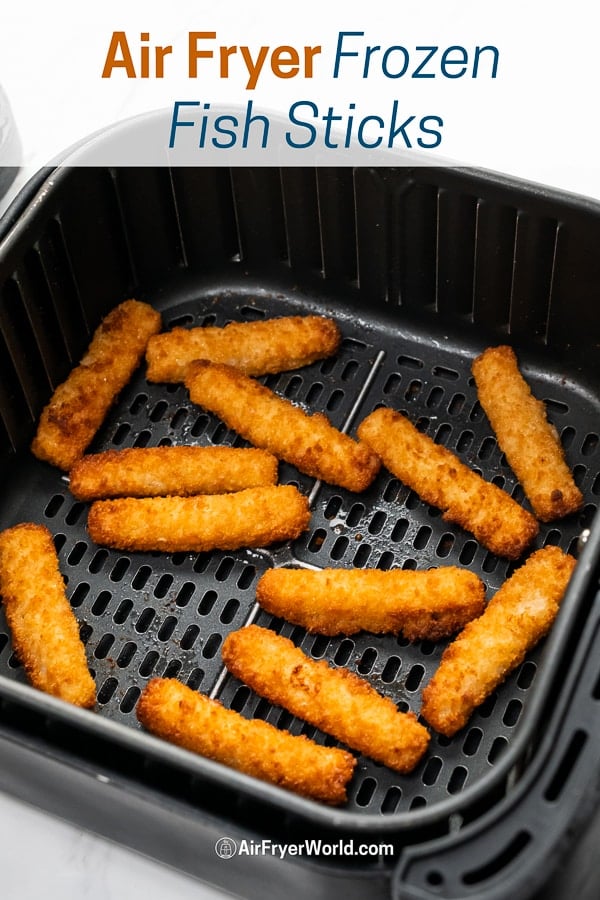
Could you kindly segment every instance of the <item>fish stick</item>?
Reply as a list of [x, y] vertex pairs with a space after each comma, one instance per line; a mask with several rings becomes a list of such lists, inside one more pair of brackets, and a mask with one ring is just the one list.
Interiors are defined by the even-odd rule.
[[31, 449], [36, 457], [67, 472], [88, 447], [117, 396], [130, 379], [142, 358], [150, 336], [159, 331], [161, 326], [161, 315], [149, 305], [135, 300], [127, 300], [115, 308], [103, 319], [79, 365], [72, 370], [66, 381], [57, 387], [47, 406], [43, 409]]
[[418, 722], [414, 713], [400, 713], [392, 700], [379, 694], [368, 682], [346, 669], [330, 667], [324, 660], [315, 661], [307, 656], [288, 639], [257, 625], [249, 625], [227, 635], [222, 648], [223, 661], [230, 672], [272, 703], [280, 706], [358, 751], [402, 773], [412, 772], [427, 749], [429, 738], [428, 730]]
[[188, 364], [196, 359], [205, 359], [234, 366], [249, 375], [263, 375], [301, 367], [337, 353], [342, 337], [337, 325], [332, 319], [322, 316], [290, 316], [243, 323], [234, 322], [222, 327], [199, 327], [188, 329], [178, 327], [150, 338], [146, 352], [148, 380], [152, 382], [183, 382]]
[[95, 682], [88, 669], [85, 649], [80, 637], [78, 624], [67, 597], [52, 536], [46, 527], [31, 523], [22, 523], [0, 533], [0, 592], [15, 652], [22, 663], [29, 682], [36, 688], [70, 703], [86, 708], [94, 707], [96, 698]]
[[381, 457], [385, 466], [397, 477], [418, 494], [425, 502], [443, 510], [443, 519], [457, 524], [474, 534], [478, 541], [494, 554], [511, 559], [518, 559], [538, 534], [539, 526], [535, 518], [500, 488], [484, 479], [460, 461], [456, 455], [421, 432], [403, 415], [387, 408], [379, 408], [365, 418], [358, 428], [358, 436]]
[[327, 635], [350, 634], [365, 630], [375, 633], [401, 633], [410, 640], [426, 639], [436, 640], [459, 631], [466, 623], [482, 614], [485, 607], [485, 585], [473, 572], [453, 566], [420, 571], [404, 570], [325, 569], [316, 571], [285, 568], [268, 569], [257, 582], [256, 599], [267, 612], [304, 627], [309, 631]]
[[251, 487], [276, 484], [278, 474], [278, 461], [273, 455], [260, 449], [248, 448], [180, 446], [162, 446], [154, 448], [132, 448], [85, 455], [73, 465], [69, 473], [69, 489], [77, 499], [84, 501], [120, 497], [143, 497], [203, 494], [217, 494], [242, 490]]
[[305, 474], [356, 492], [363, 491], [370, 485], [380, 468], [380, 460], [366, 445], [356, 441], [332, 426], [326, 416], [320, 413], [309, 414], [256, 381], [228, 365], [216, 364], [203, 360], [195, 360], [188, 368], [185, 382], [193, 402], [212, 412], [251, 443], [294, 465]]
[[262, 720], [249, 719], [173, 679], [154, 678], [148, 683], [138, 701], [136, 712], [138, 719], [150, 732], [179, 746], [247, 774], [307, 797], [337, 806], [347, 800], [346, 788], [357, 762], [353, 755], [341, 749], [322, 746], [304, 736], [295, 736]]
[[422, 695], [422, 716], [436, 730], [449, 738], [466, 725], [472, 713], [523, 660], [525, 656], [551, 628], [575, 564], [575, 559], [555, 546], [549, 546], [534, 553], [502, 586], [491, 600], [482, 616], [467, 625], [444, 652], [439, 666]]
[[293, 486], [282, 485], [251, 488], [235, 493], [186, 497], [125, 498], [97, 501], [92, 504], [88, 516], [88, 529], [91, 539], [98, 544], [131, 551], [202, 552], [216, 549], [225, 550], [265, 546], [274, 542], [295, 539], [308, 527], [310, 516], [307, 498]]
[[474, 360], [472, 371], [476, 382], [479, 400], [497, 438], [499, 446], [519, 480], [536, 516], [543, 522], [550, 522], [579, 510], [583, 503], [583, 495], [575, 484], [572, 473], [568, 467], [558, 433], [548, 421], [544, 402], [535, 398], [520, 371], [514, 351], [508, 345], [487, 349]]

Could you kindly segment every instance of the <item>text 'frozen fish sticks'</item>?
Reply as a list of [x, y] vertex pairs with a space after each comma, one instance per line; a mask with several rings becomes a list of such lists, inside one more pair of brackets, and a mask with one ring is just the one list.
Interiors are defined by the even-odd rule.
[[456, 455], [421, 432], [403, 415], [388, 408], [379, 408], [362, 421], [358, 429], [358, 436], [378, 454], [389, 471], [417, 493], [422, 500], [442, 510], [444, 520], [455, 523], [474, 534], [478, 541], [494, 554], [511, 559], [518, 559], [538, 534], [539, 526], [535, 518], [496, 485], [488, 482], [458, 459]]
[[231, 366], [196, 360], [188, 367], [185, 382], [193, 402], [215, 414], [230, 427], [255, 446], [269, 451], [279, 458], [290, 463], [303, 473], [326, 482], [358, 492], [365, 490], [372, 482], [380, 467], [380, 460], [365, 444], [357, 441], [335, 428], [323, 413], [310, 414]]

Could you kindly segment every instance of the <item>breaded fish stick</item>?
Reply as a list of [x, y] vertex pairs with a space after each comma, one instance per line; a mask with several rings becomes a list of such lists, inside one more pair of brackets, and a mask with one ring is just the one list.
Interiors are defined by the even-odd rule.
[[155, 678], [148, 683], [137, 704], [137, 718], [149, 731], [177, 745], [255, 777], [305, 796], [335, 805], [345, 802], [347, 785], [356, 765], [356, 758], [346, 751], [322, 746], [303, 736], [295, 736], [264, 721], [256, 719], [251, 720], [173, 679]]
[[502, 586], [489, 603], [483, 615], [469, 624], [445, 650], [436, 673], [423, 691], [422, 715], [435, 730], [450, 737], [465, 726], [475, 708], [522, 662], [526, 655], [549, 630], [553, 623], [576, 561], [557, 547], [549, 546], [534, 553]]
[[404, 416], [388, 408], [379, 408], [369, 415], [358, 427], [358, 436], [381, 457], [385, 466], [397, 477], [416, 492], [425, 502], [443, 510], [443, 520], [456, 523], [470, 532], [488, 549], [499, 556], [518, 559], [538, 534], [539, 526], [534, 517], [497, 486], [488, 482], [460, 461], [456, 455], [421, 432]]
[[566, 462], [564, 452], [557, 432], [548, 422], [544, 403], [534, 397], [527, 383], [520, 372], [514, 351], [508, 345], [487, 349], [473, 362], [472, 371], [476, 382], [479, 400], [497, 437], [498, 444], [519, 480], [536, 516], [543, 522], [548, 522], [577, 511], [583, 505], [583, 495], [574, 482], [573, 476]]
[[98, 501], [91, 505], [88, 517], [88, 528], [90, 536], [95, 543], [115, 548], [132, 551], [203, 552], [215, 549], [230, 550], [247, 547], [260, 547], [279, 541], [295, 539], [309, 526], [310, 514], [307, 498], [292, 486], [265, 486], [227, 494], [184, 497], [126, 498]]
[[404, 570], [327, 569], [316, 571], [301, 569], [277, 568], [267, 570], [257, 583], [256, 595], [259, 603], [268, 612], [304, 627], [309, 631], [327, 635], [350, 634], [363, 630], [379, 633], [402, 633], [410, 640], [426, 639], [436, 640], [460, 630], [468, 621], [481, 615], [485, 607], [485, 585], [473, 572], [453, 566], [420, 571]]
[[341, 337], [338, 327], [332, 319], [321, 316], [291, 316], [244, 323], [231, 323], [223, 327], [199, 327], [188, 329], [178, 327], [150, 339], [146, 353], [148, 380], [152, 382], [183, 382], [188, 363], [196, 359], [205, 359], [234, 366], [249, 375], [263, 375], [301, 367], [334, 354], [339, 348]]
[[380, 468], [380, 460], [368, 447], [337, 430], [323, 414], [317, 413], [310, 415], [261, 384], [230, 366], [197, 360], [188, 367], [185, 382], [193, 402], [216, 414], [230, 428], [236, 431], [255, 446], [268, 450], [278, 457], [296, 466], [300, 471], [313, 477], [358, 492], [367, 488]]
[[415, 767], [425, 752], [429, 741], [429, 732], [417, 721], [415, 714], [399, 712], [392, 700], [381, 695], [366, 681], [346, 669], [330, 667], [324, 660], [315, 661], [307, 656], [288, 639], [260, 626], [250, 625], [229, 634], [223, 643], [222, 652], [224, 663], [230, 672], [272, 703], [280, 706], [358, 751], [402, 773], [407, 773]]
[[264, 485], [274, 485], [277, 481], [278, 460], [273, 455], [263, 450], [251, 448], [177, 446], [162, 446], [154, 448], [133, 448], [86, 455], [76, 462], [69, 472], [69, 489], [77, 499], [84, 501], [125, 496], [138, 497], [226, 493]]
[[22, 523], [0, 533], [0, 592], [15, 652], [22, 663], [29, 681], [36, 688], [70, 703], [87, 708], [93, 707], [96, 699], [96, 687], [87, 665], [85, 649], [80, 637], [78, 624], [66, 594], [52, 537], [46, 527], [31, 523]]
[[77, 367], [72, 370], [66, 381], [57, 387], [49, 403], [43, 410], [31, 449], [36, 457], [68, 471], [89, 445], [118, 394], [128, 382], [141, 360], [150, 336], [159, 331], [161, 326], [161, 315], [149, 305], [135, 300], [127, 300], [115, 308], [104, 318], [94, 335], [86, 353]]

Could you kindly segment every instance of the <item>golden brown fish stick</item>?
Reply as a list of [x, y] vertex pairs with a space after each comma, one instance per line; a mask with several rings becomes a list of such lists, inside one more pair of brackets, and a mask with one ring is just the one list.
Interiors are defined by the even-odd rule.
[[260, 626], [249, 625], [228, 635], [223, 644], [222, 653], [225, 664], [230, 672], [272, 703], [280, 706], [358, 751], [402, 773], [407, 773], [415, 767], [427, 749], [429, 734], [412, 713], [400, 713], [392, 700], [381, 695], [367, 682], [346, 669], [330, 667], [324, 660], [315, 661], [307, 656], [288, 639]]
[[73, 704], [88, 708], [94, 706], [96, 697], [95, 683], [88, 669], [85, 650], [74, 613], [65, 593], [65, 587], [52, 537], [46, 527], [31, 523], [22, 523], [0, 533], [0, 592], [15, 651], [22, 663], [30, 683], [40, 690]]
[[512, 559], [519, 558], [537, 535], [540, 527], [534, 517], [497, 486], [488, 482], [460, 461], [456, 455], [421, 432], [404, 416], [388, 408], [379, 408], [369, 415], [359, 426], [357, 435], [381, 457], [385, 466], [397, 477], [416, 492], [425, 502], [443, 510], [443, 520], [455, 523], [469, 531], [488, 549], [495, 554]]
[[256, 596], [261, 606], [270, 613], [302, 626], [309, 631], [327, 635], [350, 634], [363, 630], [379, 633], [402, 633], [410, 640], [426, 639], [436, 640], [454, 633], [472, 619], [481, 615], [485, 607], [485, 585], [475, 574], [465, 569], [449, 566], [422, 571], [402, 570], [327, 569], [316, 571], [301, 569], [278, 568], [267, 570], [257, 583]]
[[576, 561], [557, 547], [549, 546], [534, 553], [502, 586], [489, 603], [483, 615], [467, 625], [443, 653], [440, 665], [423, 692], [422, 715], [435, 730], [449, 737], [465, 726], [475, 708], [522, 662], [526, 655], [549, 630], [554, 621]]
[[345, 802], [347, 785], [356, 765], [356, 758], [346, 751], [321, 746], [303, 736], [295, 736], [261, 720], [251, 720], [173, 679], [155, 678], [148, 683], [137, 704], [137, 718], [149, 731], [177, 745], [247, 774], [305, 796], [335, 805]]
[[135, 300], [127, 300], [115, 308], [104, 318], [94, 335], [86, 353], [77, 367], [72, 370], [66, 381], [57, 387], [49, 403], [42, 412], [32, 449], [35, 456], [68, 471], [89, 445], [118, 394], [128, 382], [141, 360], [150, 337], [161, 329], [161, 315], [149, 305]]
[[292, 486], [268, 486], [252, 488], [229, 494], [181, 497], [127, 498], [99, 501], [92, 504], [88, 517], [88, 528], [91, 539], [98, 544], [129, 551], [203, 552], [215, 549], [230, 550], [247, 547], [260, 547], [279, 541], [295, 539], [308, 527], [310, 516], [307, 498]]
[[69, 484], [72, 495], [83, 501], [126, 496], [137, 497], [226, 493], [264, 485], [274, 485], [277, 481], [278, 460], [273, 455], [263, 450], [251, 448], [174, 446], [162, 446], [155, 448], [133, 448], [86, 455], [76, 462], [69, 473]]
[[205, 359], [234, 366], [249, 375], [263, 375], [301, 367], [334, 354], [338, 350], [341, 338], [338, 327], [332, 319], [321, 316], [290, 316], [245, 323], [231, 323], [223, 327], [201, 327], [186, 329], [178, 327], [154, 337], [149, 342], [146, 355], [148, 365], [147, 377], [150, 382], [183, 382], [188, 364], [196, 359]]
[[556, 430], [548, 422], [544, 403], [534, 397], [519, 369], [514, 351], [508, 345], [486, 349], [474, 362], [472, 368], [477, 387], [479, 400], [497, 437], [498, 444], [519, 480], [536, 516], [545, 523], [577, 511], [583, 505], [583, 495], [575, 484], [572, 474], [566, 462], [563, 448]]
[[261, 384], [230, 366], [197, 360], [188, 367], [186, 382], [192, 401], [215, 414], [252, 444], [268, 451], [297, 467], [301, 472], [356, 492], [366, 489], [373, 480], [380, 467], [380, 460], [368, 447], [336, 429], [323, 414], [317, 413], [310, 415]]

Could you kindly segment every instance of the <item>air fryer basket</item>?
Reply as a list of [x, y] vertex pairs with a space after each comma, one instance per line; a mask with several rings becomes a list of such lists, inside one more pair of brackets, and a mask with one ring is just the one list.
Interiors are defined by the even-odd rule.
[[[388, 896], [393, 865], [407, 847], [423, 853], [432, 841], [451, 840], [536, 794], [519, 789], [539, 774], [548, 744], [569, 733], [554, 707], [581, 709], [581, 721], [593, 720], [595, 694], [581, 698], [574, 673], [577, 648], [591, 641], [597, 573], [595, 512], [600, 491], [598, 435], [600, 388], [596, 358], [600, 329], [594, 309], [600, 282], [600, 215], [594, 204], [480, 172], [424, 169], [105, 169], [64, 167], [50, 173], [31, 203], [24, 199], [0, 248], [0, 402], [4, 475], [0, 527], [31, 519], [50, 527], [99, 690], [94, 713], [69, 708], [28, 688], [0, 617], [0, 748], [9, 765], [0, 786], [245, 895], [261, 889], [247, 872], [273, 869], [276, 883], [298, 891], [368, 877], [375, 896]], [[282, 463], [279, 476], [311, 496], [312, 522], [306, 535], [291, 544], [263, 550], [197, 554], [124, 553], [94, 546], [86, 531], [86, 505], [73, 500], [62, 473], [33, 459], [28, 448], [41, 407], [80, 357], [102, 315], [131, 295], [161, 309], [165, 329], [314, 311], [334, 316], [345, 338], [336, 358], [263, 380], [276, 391], [350, 431], [380, 402], [406, 412], [418, 426], [524, 503], [522, 492], [498, 447], [476, 397], [469, 364], [487, 344], [507, 342], [515, 347], [536, 395], [545, 399], [586, 502], [581, 514], [542, 527], [536, 547], [552, 543], [578, 555], [581, 531], [593, 528], [553, 633], [494, 694], [452, 741], [433, 734], [430, 749], [413, 774], [404, 777], [361, 757], [345, 809], [333, 811], [173, 748], [142, 732], [134, 715], [139, 692], [152, 676], [172, 676], [244, 713], [328, 743], [326, 736], [264, 701], [223, 671], [219, 650], [226, 633], [252, 620], [292, 637], [309, 655], [351, 668], [404, 708], [419, 711], [421, 689], [436, 667], [444, 645], [365, 634], [328, 640], [259, 612], [254, 599], [257, 579], [269, 565], [390, 567], [467, 566], [482, 577], [492, 595], [515, 567], [485, 551], [469, 534], [449, 524], [385, 470], [363, 495], [314, 482]], [[191, 403], [184, 386], [149, 384], [142, 366], [120, 396], [90, 450], [179, 443], [244, 445], [216, 419]], [[394, 842], [395, 859], [300, 860], [288, 871], [266, 859], [239, 860], [226, 871], [210, 851], [194, 855], [190, 842], [207, 847], [221, 834], [294, 841], [310, 836]], [[568, 756], [582, 779], [597, 778], [597, 754]], [[553, 832], [561, 837], [569, 825], [557, 815]], [[442, 889], [428, 873], [426, 883], [440, 897]], [[147, 822], [145, 836], [126, 825]]]

